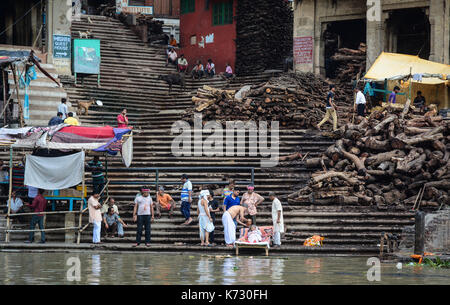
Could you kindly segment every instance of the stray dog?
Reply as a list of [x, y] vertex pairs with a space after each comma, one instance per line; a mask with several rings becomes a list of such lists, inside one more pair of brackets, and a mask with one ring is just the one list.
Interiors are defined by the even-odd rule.
[[159, 75], [158, 78], [160, 80], [164, 80], [169, 86], [169, 93], [171, 93], [172, 87], [173, 83], [174, 84], [180, 85], [181, 88], [185, 89], [185, 79], [184, 74], [180, 73], [176, 73], [178, 74]]
[[81, 38], [91, 38], [93, 37], [92, 32], [91, 30], [88, 30], [85, 32], [78, 31], [80, 39]]
[[[95, 100], [93, 99], [89, 100], [91, 101], [85, 102], [78, 101], [77, 107], [77, 115], [81, 115], [82, 114], [88, 115], [88, 110], [91, 105], [95, 103]], [[81, 111], [84, 110], [83, 112]]]

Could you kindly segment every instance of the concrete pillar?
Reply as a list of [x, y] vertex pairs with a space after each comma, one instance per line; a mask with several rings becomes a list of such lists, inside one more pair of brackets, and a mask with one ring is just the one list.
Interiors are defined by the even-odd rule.
[[[69, 214], [65, 214], [65, 227], [75, 227], [75, 214], [73, 213], [67, 213]], [[73, 230], [67, 230], [69, 231], [65, 231], [65, 243], [75, 243], [75, 234]]]
[[[448, 45], [449, 33], [446, 29], [445, 21], [447, 18], [447, 30], [448, 28], [448, 17], [445, 12], [449, 10], [445, 7], [450, 5], [450, 1], [444, 0], [430, 0], [429, 18], [430, 26], [430, 56], [429, 60], [441, 63], [444, 63], [445, 53], [448, 53]], [[447, 49], [445, 49], [446, 43], [447, 39]]]
[[[318, 51], [320, 44], [320, 28], [319, 31], [319, 36], [318, 41], [315, 33], [316, 11], [316, 1], [312, 0], [303, 0], [301, 1], [295, 1], [294, 12], [294, 27], [293, 31], [294, 35], [294, 70], [302, 72], [314, 72], [314, 59], [318, 53]], [[312, 52], [312, 57], [308, 57], [305, 53], [296, 52], [302, 44], [306, 48], [311, 40], [313, 45]]]
[[379, 15], [372, 16], [369, 18], [367, 18], [366, 35], [367, 50], [366, 57], [366, 71], [369, 69], [384, 49], [385, 44], [384, 39], [385, 34], [384, 29], [385, 28], [384, 23], [387, 16], [381, 14], [381, 7], [380, 9]]
[[71, 5], [72, 1], [60, 0], [48, 0], [48, 21], [48, 47], [47, 45], [48, 52], [48, 62], [53, 64], [58, 74], [67, 75], [71, 75], [71, 58], [53, 58], [53, 35], [71, 35], [70, 27], [71, 27], [72, 6]]

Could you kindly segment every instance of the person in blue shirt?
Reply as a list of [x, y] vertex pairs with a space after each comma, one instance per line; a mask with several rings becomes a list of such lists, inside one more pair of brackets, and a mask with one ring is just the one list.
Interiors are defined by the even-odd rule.
[[61, 124], [65, 121], [61, 118], [63, 117], [63, 113], [58, 111], [57, 116], [53, 117], [49, 120], [48, 126], [52, 126]]
[[400, 90], [401, 89], [397, 86], [395, 86], [392, 93], [389, 95], [389, 99], [388, 102], [393, 104], [396, 103], [396, 96]]
[[189, 180], [187, 175], [183, 173], [181, 180], [183, 184], [180, 197], [181, 199], [181, 212], [185, 219], [185, 222], [181, 225], [189, 225], [193, 220], [190, 214], [190, 206], [192, 202], [192, 191], [193, 189], [192, 184]]
[[223, 206], [223, 212], [224, 212], [234, 205], [240, 205], [240, 200], [239, 196], [240, 190], [234, 186], [233, 193], [225, 198]]

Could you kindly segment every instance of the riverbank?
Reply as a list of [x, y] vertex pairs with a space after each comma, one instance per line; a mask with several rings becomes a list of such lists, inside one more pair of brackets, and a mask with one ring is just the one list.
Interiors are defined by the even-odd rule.
[[[151, 244], [148, 248], [143, 244], [137, 247], [133, 247], [133, 244], [117, 243], [103, 243], [99, 245], [88, 243], [73, 244], [65, 243], [56, 243], [48, 242], [44, 244], [36, 243], [30, 244], [19, 242], [12, 242], [10, 243], [0, 243], [0, 252], [8, 252], [12, 251], [25, 252], [47, 252], [51, 253], [58, 252], [77, 252], [81, 251], [98, 252], [115, 252], [119, 253], [126, 252], [166, 252], [181, 253], [192, 252], [204, 254], [218, 254], [235, 255], [235, 249], [219, 245], [212, 247], [205, 247], [198, 245], [181, 245]], [[342, 247], [330, 246], [316, 247], [294, 246], [283, 246], [280, 248], [271, 248], [269, 251], [269, 256], [286, 255], [304, 255], [343, 256], [372, 256], [380, 250], [375, 247]], [[240, 255], [244, 256], [248, 254], [261, 256], [265, 256], [264, 250], [258, 249], [240, 249]]]

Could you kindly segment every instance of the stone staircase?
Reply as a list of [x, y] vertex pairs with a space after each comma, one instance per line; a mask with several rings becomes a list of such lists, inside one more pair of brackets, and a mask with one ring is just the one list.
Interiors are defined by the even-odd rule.
[[[174, 67], [165, 67], [165, 52], [163, 48], [145, 45], [126, 27], [116, 20], [98, 16], [89, 16], [94, 23], [89, 25], [83, 15], [82, 20], [72, 24], [73, 36], [79, 30], [92, 29], [95, 38], [101, 39], [102, 64], [101, 69], [101, 88], [97, 88], [96, 77], [86, 77], [83, 85], [73, 86], [73, 79], [63, 78], [64, 87], [74, 105], [78, 100], [101, 99], [103, 107], [93, 106], [88, 115], [80, 118], [83, 125], [116, 125], [115, 117], [124, 108], [128, 108], [130, 124], [135, 127], [134, 142], [134, 158], [131, 168], [126, 170], [119, 157], [108, 157], [108, 177], [111, 182], [108, 193], [118, 201], [122, 219], [128, 224], [123, 239], [114, 238], [104, 239], [106, 243], [131, 244], [135, 239], [136, 224], [132, 222], [132, 202], [142, 182], [155, 182], [155, 172], [147, 168], [167, 168], [159, 172], [159, 184], [166, 184], [166, 190], [178, 203], [181, 186], [180, 177], [182, 173], [187, 173], [194, 185], [194, 199], [197, 195], [199, 184], [212, 181], [225, 181], [229, 178], [244, 182], [250, 179], [249, 171], [237, 170], [216, 171], [206, 169], [210, 167], [254, 167], [254, 179], [256, 191], [266, 198], [258, 212], [258, 225], [271, 225], [271, 205], [267, 196], [269, 191], [275, 191], [283, 203], [285, 224], [287, 231], [282, 241], [283, 247], [274, 251], [294, 253], [362, 254], [369, 255], [379, 252], [378, 245], [382, 232], [400, 233], [403, 227], [413, 223], [413, 213], [393, 208], [381, 211], [373, 207], [357, 206], [340, 206], [290, 205], [286, 203], [286, 195], [303, 186], [309, 180], [311, 169], [307, 169], [302, 161], [282, 162], [275, 168], [261, 168], [260, 157], [248, 156], [248, 136], [245, 140], [246, 156], [233, 157], [221, 156], [173, 156], [171, 145], [175, 135], [171, 133], [171, 125], [181, 118], [183, 111], [194, 106], [191, 97], [197, 88], [206, 84], [217, 87], [239, 88], [245, 84], [259, 83], [268, 79], [272, 74], [236, 78], [231, 84], [219, 78], [186, 81], [187, 91], [181, 91], [176, 85], [169, 96], [167, 84], [157, 79], [158, 75], [174, 72]], [[206, 249], [199, 246], [198, 227], [196, 222], [189, 226], [179, 226], [184, 221], [178, 205], [173, 219], [169, 219], [166, 213], [152, 224], [152, 249], [170, 251], [185, 251]], [[298, 151], [311, 157], [319, 156], [333, 141], [312, 131], [306, 130], [280, 130], [280, 156]], [[314, 234], [325, 236], [324, 247], [318, 248], [302, 247], [303, 241]], [[223, 228], [218, 214], [216, 222], [216, 243], [223, 244]], [[82, 234], [82, 242], [91, 242], [92, 232], [90, 227]], [[48, 234], [48, 240], [63, 241], [63, 234]], [[190, 211], [195, 218], [196, 202], [195, 198]], [[155, 184], [151, 188], [151, 195], [155, 200]], [[224, 245], [213, 248], [225, 250]], [[87, 223], [87, 215], [83, 220], [83, 224]], [[203, 140], [210, 135], [203, 134]], [[245, 187], [245, 183], [241, 183], [239, 187]], [[14, 238], [21, 239], [19, 234]]]
[[[25, 124], [29, 126], [47, 126], [49, 119], [56, 115], [58, 106], [61, 102], [61, 98], [67, 98], [67, 94], [64, 89], [60, 87], [45, 75], [36, 67], [35, 67], [37, 79], [31, 81], [28, 89], [29, 101], [29, 119], [25, 119]], [[8, 82], [10, 86], [9, 94], [12, 94], [14, 102], [16, 102], [16, 88], [13, 75], [11, 71], [8, 72]], [[52, 64], [44, 63], [40, 63], [41, 67], [45, 69], [51, 76], [57, 80], [59, 80], [56, 70]], [[11, 51], [21, 51], [25, 50], [29, 51], [29, 48], [1, 45], [0, 49]], [[25, 88], [19, 85], [19, 98], [22, 104], [24, 103], [25, 95]], [[69, 107], [69, 111], [74, 111], [70, 103], [66, 103]], [[43, 57], [39, 52], [40, 51], [35, 50], [37, 56]]]

